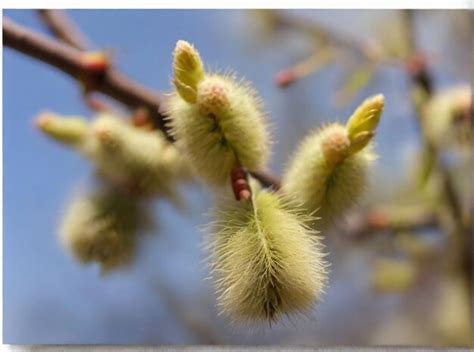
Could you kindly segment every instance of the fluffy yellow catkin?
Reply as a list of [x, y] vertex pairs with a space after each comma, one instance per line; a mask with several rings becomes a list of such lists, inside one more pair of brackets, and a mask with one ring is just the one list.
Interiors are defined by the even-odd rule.
[[341, 215], [360, 199], [367, 183], [368, 169], [375, 157], [370, 143], [384, 106], [384, 99], [382, 95], [376, 95], [363, 102], [355, 111], [345, 126], [334, 123], [326, 126], [313, 132], [302, 141], [282, 179], [282, 186], [285, 192], [303, 202], [306, 209], [310, 212], [318, 211], [318, 216], [322, 218], [321, 226], [325, 227], [333, 223], [335, 218]]
[[265, 165], [269, 157], [269, 135], [265, 116], [262, 110], [262, 104], [255, 91], [248, 82], [237, 81], [234, 76], [204, 73], [200, 57], [196, 50], [189, 44], [183, 41], [179, 41], [174, 56], [174, 84], [177, 92], [171, 96], [169, 102], [169, 122], [178, 146], [188, 158], [196, 174], [210, 185], [221, 186], [229, 182], [231, 170], [239, 164], [251, 170], [259, 169]]
[[97, 262], [100, 266], [103, 273], [106, 273], [113, 269], [126, 266], [133, 260], [136, 250], [137, 237], [140, 231], [145, 230], [151, 223], [147, 212], [147, 208], [136, 199], [128, 197], [119, 191], [112, 189], [101, 189], [91, 193], [78, 195], [70, 203], [63, 218], [60, 230], [60, 240], [64, 247], [70, 251], [77, 260], [83, 263]]
[[239, 202], [229, 198], [218, 205], [214, 211], [215, 221], [209, 226], [207, 238], [207, 247], [210, 253], [209, 259], [218, 296], [218, 303], [222, 312], [236, 323], [244, 323], [273, 322], [284, 316], [308, 313], [314, 304], [319, 300], [326, 281], [326, 265], [318, 236], [307, 224], [314, 220], [311, 216], [302, 214], [282, 196], [266, 190], [253, 190], [253, 202]]

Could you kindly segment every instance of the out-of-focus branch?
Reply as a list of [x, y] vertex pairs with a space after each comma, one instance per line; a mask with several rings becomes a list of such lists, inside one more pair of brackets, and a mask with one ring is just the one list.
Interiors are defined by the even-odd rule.
[[70, 21], [68, 17], [63, 10], [55, 10], [39, 9], [38, 12], [42, 20], [50, 30], [52, 34], [62, 41], [77, 49], [82, 50], [86, 50], [88, 46], [88, 43], [85, 37], [77, 28], [72, 21]]
[[[165, 115], [160, 112], [161, 100], [158, 94], [142, 86], [126, 77], [114, 69], [110, 68], [99, 74], [88, 65], [84, 58], [84, 52], [35, 32], [15, 23], [4, 16], [3, 21], [3, 33], [4, 45], [52, 66], [67, 74], [81, 83], [85, 80], [94, 82], [90, 89], [104, 94], [135, 110], [146, 108], [158, 128], [162, 130], [170, 141], [174, 140], [170, 134], [165, 123]], [[254, 170], [250, 173], [266, 187], [280, 188], [280, 179], [265, 171]]]
[[416, 231], [428, 228], [433, 228], [439, 226], [437, 216], [434, 212], [426, 211], [406, 211], [398, 213], [394, 212], [379, 210], [375, 208], [361, 214], [356, 214], [348, 219], [345, 231], [349, 237], [357, 240], [370, 238], [375, 233], [382, 233], [386, 232], [393, 233], [397, 233], [407, 231]]
[[295, 16], [283, 11], [272, 11], [272, 14], [274, 23], [277, 27], [284, 28], [295, 29], [303, 33], [306, 33], [309, 37], [318, 38], [327, 44], [330, 43], [335, 46], [344, 47], [368, 59], [373, 59], [374, 52], [372, 47], [366, 46], [356, 40], [352, 40], [348, 37], [339, 35], [336, 33], [325, 29], [312, 21], [306, 20], [298, 16]]
[[[272, 24], [277, 28], [296, 30], [319, 43], [319, 45], [316, 51], [332, 51], [347, 50], [361, 57], [366, 64], [374, 65], [382, 63], [400, 66], [400, 60], [384, 55], [379, 44], [375, 43], [362, 42], [326, 29], [314, 22], [287, 13], [282, 11], [267, 10], [266, 18], [272, 21]], [[315, 54], [294, 66], [284, 69], [277, 73], [276, 78], [276, 83], [281, 87], [285, 87], [302, 77], [306, 76], [316, 71], [322, 64], [315, 61]], [[332, 54], [330, 57], [318, 58], [325, 63], [334, 57]]]
[[425, 147], [430, 149], [435, 157], [433, 170], [439, 177], [441, 181], [440, 193], [447, 205], [451, 216], [455, 224], [455, 228], [452, 234], [452, 244], [451, 259], [455, 261], [465, 273], [466, 279], [470, 282], [472, 275], [472, 246], [471, 225], [467, 224], [463, 212], [462, 203], [458, 194], [455, 188], [455, 183], [451, 172], [441, 159], [439, 149], [436, 144], [427, 137], [423, 127], [426, 124], [422, 121], [425, 117], [422, 112], [422, 107], [432, 97], [434, 90], [434, 81], [431, 72], [423, 55], [417, 52], [417, 45], [414, 24], [414, 15], [412, 10], [404, 10], [402, 14], [406, 30], [406, 39], [413, 57], [412, 62], [408, 62], [407, 69], [411, 77], [413, 89], [423, 92], [421, 98], [413, 94], [413, 104], [417, 113], [417, 119]]

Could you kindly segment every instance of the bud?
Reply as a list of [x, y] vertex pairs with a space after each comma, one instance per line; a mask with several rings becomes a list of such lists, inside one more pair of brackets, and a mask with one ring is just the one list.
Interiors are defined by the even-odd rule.
[[111, 62], [107, 53], [98, 51], [91, 52], [84, 52], [80, 53], [80, 61], [82, 68], [77, 78], [79, 81], [85, 93], [87, 93], [96, 90], [101, 84], [107, 71], [111, 66]]
[[347, 134], [346, 130], [343, 126], [336, 124], [334, 124], [325, 129], [324, 128], [321, 138], [321, 151], [326, 161], [330, 165], [335, 165], [339, 163], [347, 157], [350, 144]]
[[36, 118], [35, 124], [40, 130], [53, 139], [61, 143], [68, 145], [77, 145], [82, 142], [87, 133], [87, 122], [82, 118], [73, 116], [65, 117], [48, 112], [43, 112]]
[[179, 95], [183, 99], [189, 103], [195, 103], [197, 96], [197, 88], [198, 84], [204, 77], [204, 71], [203, 64], [198, 51], [190, 44], [185, 41], [181, 40], [177, 42], [174, 52], [173, 68], [174, 70], [174, 78], [173, 82]]
[[213, 74], [207, 74], [197, 85], [195, 104], [190, 104], [177, 87], [178, 93], [170, 98], [169, 105], [169, 116], [171, 131], [176, 140], [179, 149], [184, 152], [196, 174], [209, 184], [220, 187], [229, 184], [231, 171], [239, 165], [249, 170], [256, 170], [264, 167], [269, 157], [269, 135], [265, 116], [262, 111], [262, 103], [249, 83], [238, 81], [232, 76]]
[[224, 200], [215, 210], [216, 221], [210, 225], [208, 237], [209, 258], [218, 295], [218, 303], [222, 312], [236, 322], [243, 323], [266, 322], [270, 323], [283, 317], [308, 312], [320, 298], [327, 278], [326, 264], [319, 239], [314, 231], [306, 225], [315, 220], [310, 216], [304, 215], [284, 197], [265, 190], [253, 189], [253, 202], [241, 202], [230, 199]]
[[95, 262], [99, 264], [103, 273], [130, 264], [136, 253], [136, 242], [139, 232], [144, 230], [150, 225], [147, 210], [137, 199], [127, 197], [115, 189], [101, 189], [88, 194], [76, 196], [70, 204], [65, 214], [60, 231], [60, 239], [62, 243], [73, 255], [79, 261], [84, 264]]
[[206, 79], [199, 85], [198, 90], [197, 102], [196, 103], [200, 110], [201, 114], [206, 115], [213, 114], [216, 118], [223, 114], [229, 109], [230, 105], [228, 97], [228, 93], [226, 90], [225, 82], [223, 82], [219, 77], [216, 76]]
[[374, 135], [374, 132], [379, 122], [384, 106], [384, 95], [379, 94], [365, 100], [355, 111], [349, 119], [346, 124], [348, 136], [351, 142], [350, 153], [351, 154], [355, 153], [364, 148], [370, 141]]
[[241, 201], [249, 201], [251, 198], [251, 188], [247, 171], [242, 168], [238, 166], [231, 171], [231, 184], [235, 199]]
[[275, 80], [276, 85], [282, 88], [286, 87], [295, 82], [298, 77], [298, 76], [294, 71], [293, 69], [286, 69], [277, 73]]
[[106, 52], [98, 51], [87, 52], [81, 53], [81, 62], [85, 69], [88, 71], [96, 73], [102, 73], [106, 71], [110, 66], [110, 61], [109, 57]]

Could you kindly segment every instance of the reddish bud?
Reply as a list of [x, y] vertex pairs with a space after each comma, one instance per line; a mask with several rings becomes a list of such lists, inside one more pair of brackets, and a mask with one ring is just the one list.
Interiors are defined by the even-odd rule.
[[250, 186], [248, 182], [248, 178], [247, 173], [242, 166], [239, 166], [234, 168], [231, 172], [231, 182], [234, 195], [237, 200], [249, 200], [251, 196], [251, 191]]
[[278, 72], [275, 78], [275, 82], [278, 86], [283, 88], [286, 87], [291, 84], [297, 79], [297, 75], [293, 70], [289, 69], [286, 69], [279, 72]]
[[37, 118], [35, 119], [34, 124], [34, 125], [40, 129], [42, 129], [51, 121], [51, 117], [49, 113], [48, 112], [44, 112], [40, 114], [39, 114]]
[[110, 67], [110, 61], [107, 55], [103, 52], [99, 52], [88, 52], [82, 53], [81, 61], [85, 69], [90, 71], [99, 72], [103, 72]]
[[384, 213], [377, 211], [373, 211], [368, 214], [368, 218], [367, 221], [370, 227], [377, 229], [380, 229], [387, 225], [387, 219]]

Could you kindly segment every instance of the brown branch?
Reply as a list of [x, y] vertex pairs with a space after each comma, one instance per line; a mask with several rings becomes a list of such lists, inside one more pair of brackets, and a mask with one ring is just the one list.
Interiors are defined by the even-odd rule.
[[263, 187], [270, 187], [274, 189], [275, 190], [279, 190], [281, 187], [281, 182], [279, 178], [266, 171], [260, 170], [258, 171], [250, 171], [249, 173], [256, 179], [260, 182]]
[[88, 46], [88, 43], [85, 37], [77, 28], [72, 21], [70, 21], [68, 17], [63, 10], [53, 10], [41, 9], [37, 11], [42, 20], [52, 33], [55, 36], [62, 41], [77, 49], [82, 50], [86, 50]]
[[[84, 53], [77, 49], [37, 33], [15, 23], [4, 16], [3, 21], [3, 35], [4, 45], [56, 68], [80, 82], [86, 81], [88, 77], [93, 78], [95, 83], [92, 87], [94, 91], [100, 92], [118, 101], [132, 109], [147, 108], [156, 126], [163, 131], [170, 141], [174, 141], [165, 123], [165, 115], [160, 112], [161, 100], [158, 94], [142, 86], [126, 77], [114, 69], [108, 69], [97, 79], [97, 72], [89, 69], [82, 59]], [[257, 170], [250, 173], [266, 187], [280, 188], [280, 180], [267, 172]]]
[[[4, 45], [50, 65], [62, 71], [80, 82], [89, 78], [96, 78], [97, 73], [89, 68], [82, 59], [82, 52], [76, 49], [28, 29], [15, 23], [9, 19], [4, 17], [3, 20], [3, 35]], [[158, 128], [165, 132], [169, 140], [173, 140], [167, 130], [164, 119], [164, 115], [160, 111], [160, 98], [158, 94], [140, 85], [113, 69], [108, 69], [103, 74], [98, 81], [94, 80], [93, 90], [100, 92], [116, 100], [133, 109], [145, 107], [149, 110], [152, 117]]]

